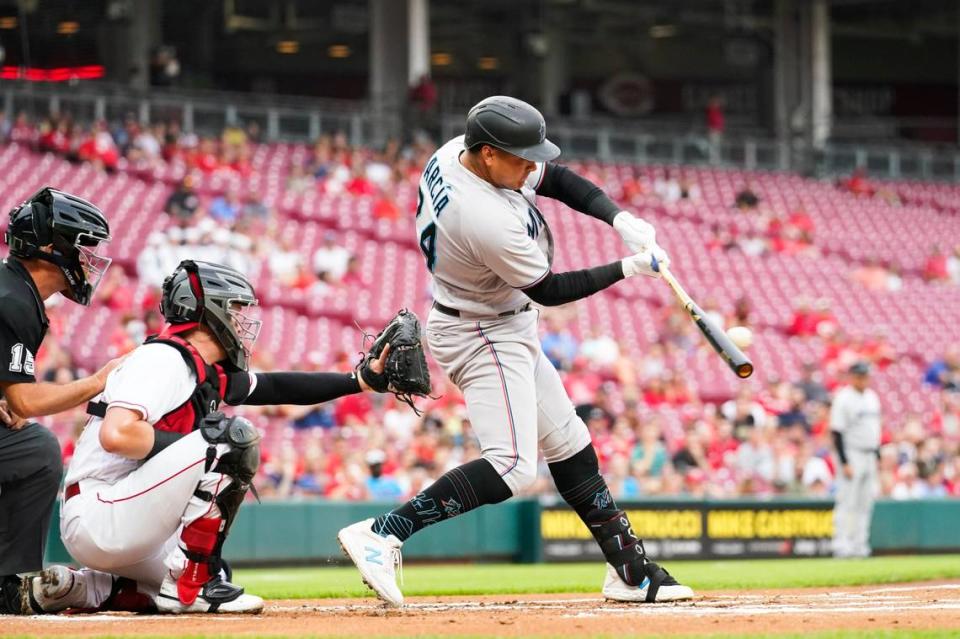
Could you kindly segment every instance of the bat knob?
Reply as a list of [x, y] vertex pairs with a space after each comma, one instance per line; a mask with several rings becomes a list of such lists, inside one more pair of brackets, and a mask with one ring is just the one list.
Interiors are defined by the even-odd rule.
[[749, 378], [753, 374], [754, 368], [751, 362], [744, 362], [737, 366], [736, 370], [737, 376], [743, 379]]

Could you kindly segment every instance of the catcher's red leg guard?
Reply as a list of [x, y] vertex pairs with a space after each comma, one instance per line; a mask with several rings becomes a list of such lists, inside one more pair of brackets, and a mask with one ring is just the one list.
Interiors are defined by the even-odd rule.
[[188, 559], [187, 567], [178, 580], [178, 598], [185, 605], [190, 605], [194, 602], [202, 587], [209, 579], [210, 556], [214, 549], [217, 542], [222, 520], [218, 518], [200, 518], [185, 527], [181, 535], [181, 540], [185, 548], [184, 552]]

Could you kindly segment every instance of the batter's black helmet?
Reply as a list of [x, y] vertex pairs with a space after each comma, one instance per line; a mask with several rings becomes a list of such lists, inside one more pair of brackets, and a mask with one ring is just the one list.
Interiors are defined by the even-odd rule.
[[483, 100], [469, 110], [466, 121], [465, 146], [469, 150], [483, 144], [487, 144], [530, 161], [541, 162], [551, 161], [560, 155], [560, 149], [545, 137], [545, 121], [541, 113], [531, 105], [518, 99], [506, 96], [492, 96]]
[[[68, 284], [62, 294], [79, 304], [88, 305], [97, 286], [110, 263], [111, 259], [97, 253], [98, 246], [111, 240], [108, 222], [100, 209], [86, 200], [46, 186], [10, 212], [10, 221], [4, 237], [12, 256], [23, 259], [41, 259], [52, 263], [60, 268]], [[52, 254], [40, 249], [52, 245]]]
[[247, 370], [253, 345], [259, 333], [261, 322], [244, 314], [241, 309], [258, 304], [253, 287], [244, 275], [232, 268], [208, 262], [184, 260], [170, 276], [165, 279], [162, 290], [161, 311], [165, 319], [173, 324], [201, 323], [210, 329], [226, 352], [230, 363], [240, 370]]

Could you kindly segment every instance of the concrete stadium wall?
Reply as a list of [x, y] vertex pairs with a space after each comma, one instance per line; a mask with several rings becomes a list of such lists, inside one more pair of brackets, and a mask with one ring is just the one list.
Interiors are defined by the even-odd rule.
[[[225, 555], [236, 564], [339, 563], [344, 561], [336, 540], [336, 531], [349, 524], [382, 513], [393, 506], [388, 503], [315, 502], [273, 502], [245, 504], [226, 544]], [[404, 545], [404, 558], [408, 561], [425, 560], [438, 561], [465, 560], [533, 562], [544, 560], [541, 515], [545, 510], [536, 499], [519, 499], [481, 509], [424, 531]], [[876, 553], [909, 552], [960, 551], [960, 500], [932, 500], [898, 501], [885, 500], [876, 503], [870, 540]], [[681, 501], [653, 500], [621, 504], [630, 511], [649, 508], [684, 510], [779, 509], [783, 507], [821, 509], [830, 508], [830, 502], [822, 500], [759, 501], [739, 500], [702, 502], [693, 500]], [[58, 515], [55, 511], [47, 549], [47, 561], [53, 563], [72, 562], [61, 541], [57, 527]]]

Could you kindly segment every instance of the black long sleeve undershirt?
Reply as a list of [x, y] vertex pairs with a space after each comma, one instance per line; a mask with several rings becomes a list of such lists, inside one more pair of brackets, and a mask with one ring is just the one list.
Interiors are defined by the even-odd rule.
[[617, 261], [612, 263], [587, 269], [560, 273], [555, 273], [551, 271], [535, 285], [523, 290], [530, 299], [544, 306], [556, 306], [584, 298], [604, 289], [624, 278], [621, 262]]
[[[273, 372], [256, 374], [257, 383], [253, 391], [248, 395], [242, 391], [242, 378], [236, 386], [231, 379], [231, 395], [226, 398], [227, 403], [251, 405], [278, 405], [282, 404], [305, 405], [318, 404], [351, 394], [357, 393], [362, 390], [356, 377], [352, 374], [321, 372]], [[243, 375], [250, 379], [247, 373], [236, 374]]]
[[841, 464], [846, 465], [848, 461], [845, 451], [842, 432], [836, 431], [831, 431], [834, 444]]
[[544, 166], [544, 176], [536, 190], [537, 194], [557, 200], [576, 210], [601, 220], [612, 225], [614, 217], [621, 210], [597, 185], [562, 165], [549, 163]]

